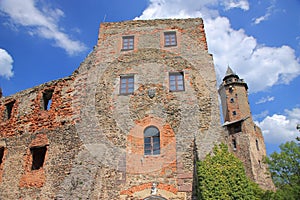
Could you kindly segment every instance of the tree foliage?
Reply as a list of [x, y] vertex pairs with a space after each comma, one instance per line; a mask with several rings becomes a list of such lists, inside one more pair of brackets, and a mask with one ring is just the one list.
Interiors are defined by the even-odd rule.
[[269, 165], [269, 169], [271, 173], [272, 177], [274, 183], [277, 188], [276, 194], [273, 194], [273, 199], [287, 199], [291, 200], [295, 199], [300, 199], [300, 146], [296, 142], [292, 141], [284, 144], [280, 145], [281, 152], [279, 153], [275, 152], [270, 155], [266, 160]]
[[228, 152], [228, 147], [224, 144], [214, 147], [213, 151], [213, 155], [209, 155], [202, 161], [198, 162], [197, 172], [198, 174], [198, 198], [201, 200], [215, 200], [220, 199], [224, 200], [229, 199], [247, 199], [251, 200], [260, 199], [264, 192], [254, 182], [250, 181], [246, 175], [242, 162], [232, 154]]

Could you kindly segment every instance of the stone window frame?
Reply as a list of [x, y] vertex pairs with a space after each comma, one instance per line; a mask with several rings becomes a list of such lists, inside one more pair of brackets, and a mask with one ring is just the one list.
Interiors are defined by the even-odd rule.
[[128, 36], [123, 36], [122, 39], [122, 51], [129, 51], [134, 49], [134, 36], [132, 35]]
[[[134, 85], [135, 81], [134, 80], [134, 74], [129, 74], [125, 75], [120, 75], [120, 81], [119, 94], [122, 95], [128, 95], [133, 94], [134, 90]], [[132, 83], [131, 81], [132, 79]]]
[[177, 46], [177, 36], [176, 31], [166, 31], [168, 32], [164, 32], [164, 46], [167, 47]]
[[169, 90], [170, 92], [174, 92], [185, 91], [184, 76], [184, 72], [182, 71], [180, 72], [169, 72]]
[[13, 109], [16, 101], [14, 100], [10, 100], [12, 101], [7, 102], [5, 105], [4, 120], [8, 120], [11, 119], [13, 113]]
[[[156, 126], [150, 125], [151, 126], [147, 126], [144, 130], [144, 154], [145, 156], [160, 155], [161, 151], [160, 138], [160, 131]], [[147, 131], [151, 129], [151, 128], [157, 129], [154, 131], [158, 131], [155, 133]]]

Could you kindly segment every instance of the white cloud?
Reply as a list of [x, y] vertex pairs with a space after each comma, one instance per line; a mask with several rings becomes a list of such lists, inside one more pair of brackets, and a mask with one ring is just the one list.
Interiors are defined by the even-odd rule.
[[273, 97], [268, 96], [267, 97], [263, 97], [256, 102], [254, 103], [256, 104], [260, 104], [272, 101], [274, 101], [275, 97], [271, 96]]
[[225, 6], [225, 3], [236, 2], [241, 2], [239, 8], [243, 9], [247, 9], [247, 1], [233, 1], [229, 0], [225, 1], [213, 0], [214, 1], [178, 0], [150, 0], [150, 6], [145, 9], [143, 13], [138, 19], [169, 18], [177, 18], [200, 17], [204, 18], [209, 51], [213, 54], [216, 71], [219, 81], [224, 76], [227, 66], [230, 65], [249, 85], [249, 92], [256, 92], [264, 90], [276, 84], [287, 84], [296, 77], [300, 75], [300, 66], [299, 59], [296, 58], [294, 50], [290, 46], [273, 47], [269, 47], [258, 43], [254, 37], [247, 35], [243, 29], [236, 30], [232, 28], [228, 18], [219, 16], [217, 6], [221, 5]]
[[219, 0], [200, 0], [202, 1], [194, 0], [150, 0], [150, 5], [145, 9], [140, 17], [136, 18], [137, 19], [144, 19], [167, 18], [178, 18], [201, 17], [207, 17], [218, 16], [218, 11], [210, 8], [217, 6], [219, 4]]
[[13, 65], [13, 60], [9, 53], [5, 50], [0, 48], [0, 76], [2, 76], [8, 79], [12, 77], [13, 75], [13, 68], [12, 63]]
[[298, 130], [296, 130], [296, 126], [300, 123], [300, 108], [295, 108], [291, 110], [285, 110], [285, 115], [273, 114], [275, 115], [269, 116], [268, 116], [260, 122], [256, 124], [261, 127], [265, 140], [266, 143], [273, 144], [279, 144], [287, 142], [285, 141], [290, 141], [295, 139], [299, 134]]
[[254, 20], [253, 18], [254, 24], [258, 24], [269, 19], [269, 18], [275, 10], [275, 8], [276, 0], [272, 0], [271, 3], [271, 4], [267, 9], [266, 13], [264, 15], [257, 18], [254, 18]]
[[256, 120], [263, 118], [266, 118], [264, 117], [268, 116], [269, 112], [270, 111], [266, 110], [258, 114], [253, 115], [253, 119]]
[[247, 0], [225, 0], [224, 2], [225, 10], [227, 10], [235, 8], [239, 8], [245, 10], [249, 10], [249, 4]]
[[36, 0], [0, 0], [0, 12], [5, 15], [9, 17], [12, 24], [19, 26], [20, 25], [28, 28], [29, 29], [28, 33], [32, 35], [37, 35], [43, 38], [54, 40], [54, 45], [64, 49], [69, 55], [71, 55], [82, 52], [86, 49], [85, 45], [78, 41], [72, 39], [65, 33], [60, 30], [63, 29], [56, 24], [64, 14], [60, 9], [53, 9], [47, 8], [39, 9], [36, 5]]

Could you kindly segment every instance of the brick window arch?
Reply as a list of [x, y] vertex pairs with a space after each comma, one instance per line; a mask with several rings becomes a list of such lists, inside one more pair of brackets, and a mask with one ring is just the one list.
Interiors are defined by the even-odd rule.
[[144, 155], [159, 155], [160, 153], [160, 132], [158, 128], [154, 126], [148, 126], [144, 131]]

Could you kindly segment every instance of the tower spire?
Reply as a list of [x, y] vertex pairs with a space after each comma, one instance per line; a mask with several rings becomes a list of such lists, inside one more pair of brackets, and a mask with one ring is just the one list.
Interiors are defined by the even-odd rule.
[[225, 76], [236, 75], [233, 71], [229, 65], [228, 65]]

